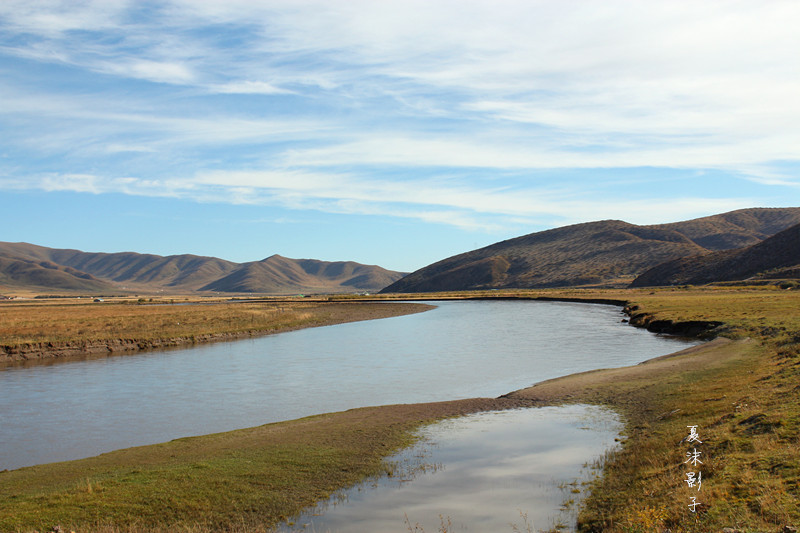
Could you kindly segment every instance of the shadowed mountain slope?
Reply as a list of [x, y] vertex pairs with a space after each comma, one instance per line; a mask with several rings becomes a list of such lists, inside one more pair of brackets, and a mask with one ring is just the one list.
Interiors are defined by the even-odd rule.
[[755, 245], [742, 249], [713, 252], [702, 255], [682, 258], [663, 263], [647, 271], [637, 278], [630, 286], [635, 287], [693, 284], [703, 284], [712, 282], [745, 280], [753, 277], [770, 278], [800, 277], [800, 225], [795, 225]]
[[754, 208], [734, 211], [717, 215], [686, 221], [653, 226], [668, 229], [672, 229], [685, 235], [699, 245], [708, 250], [715, 251], [742, 248], [755, 244], [791, 226], [800, 223], [800, 208]]
[[75, 254], [68, 254], [57, 253], [53, 254], [53, 260], [119, 283], [151, 284], [195, 290], [212, 281], [233, 271], [238, 264], [216, 258], [187, 255], [161, 256], [128, 252], [114, 254], [94, 253], [86, 254], [79, 252]]
[[261, 261], [241, 264], [230, 274], [205, 286], [200, 290], [228, 292], [265, 292], [282, 293], [305, 292], [350, 292], [356, 290], [379, 290], [400, 278], [402, 274], [386, 270], [380, 267], [364, 265], [353, 262], [329, 262], [307, 259], [290, 259], [278, 255], [274, 255]]
[[639, 226], [616, 220], [593, 222], [568, 226], [522, 236], [448, 258], [423, 268], [386, 287], [382, 292], [420, 292], [504, 288], [539, 288], [590, 285], [611, 286], [626, 286], [641, 273], [661, 263], [674, 259], [706, 253], [711, 250], [725, 250], [759, 242], [781, 230], [800, 222], [800, 208], [755, 209], [742, 210], [683, 222], [648, 226]]
[[78, 271], [69, 267], [62, 266], [46, 261], [36, 261], [7, 257], [0, 255], [0, 286], [15, 288], [31, 288], [43, 290], [65, 290], [70, 291], [75, 290], [95, 292], [100, 291], [107, 291], [113, 289], [113, 285], [96, 278], [87, 273]]
[[[107, 287], [115, 287], [119, 289], [149, 286], [164, 288], [174, 288], [184, 290], [194, 290], [234, 270], [238, 264], [211, 257], [204, 257], [189, 255], [162, 256], [129, 252], [113, 253], [89, 253], [71, 249], [53, 249], [25, 243], [0, 243], [0, 256], [26, 260], [38, 263], [47, 262], [88, 274], [105, 282]], [[70, 287], [60, 286], [65, 289]]]
[[162, 256], [129, 252], [113, 253], [91, 253], [67, 249], [53, 249], [25, 243], [0, 243], [0, 285], [16, 288], [30, 288], [38, 290], [55, 289], [71, 291], [117, 291], [124, 290], [141, 291], [164, 290], [175, 292], [197, 291], [275, 293], [376, 291], [400, 278], [403, 274], [378, 267], [349, 262], [328, 262], [305, 259], [297, 260], [274, 256], [259, 262], [240, 264], [216, 258], [191, 255]]

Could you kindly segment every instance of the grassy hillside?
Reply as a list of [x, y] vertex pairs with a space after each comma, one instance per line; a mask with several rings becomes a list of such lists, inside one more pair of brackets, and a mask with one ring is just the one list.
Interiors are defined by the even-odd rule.
[[689, 221], [653, 226], [639, 226], [620, 221], [602, 221], [574, 225], [526, 235], [445, 259], [412, 273], [386, 288], [383, 292], [417, 292], [511, 288], [537, 288], [579, 286], [623, 287], [645, 271], [666, 261], [758, 242], [780, 230], [800, 222], [800, 208], [749, 209]]
[[52, 254], [54, 260], [102, 278], [108, 279], [121, 284], [157, 285], [188, 290], [195, 290], [215, 279], [230, 272], [236, 267], [235, 263], [216, 258], [191, 255], [177, 255], [164, 257], [150, 254], [138, 254], [130, 252], [110, 254], [77, 252], [70, 255], [59, 249]]
[[741, 248], [755, 244], [766, 238], [800, 222], [798, 218], [797, 208], [777, 208], [775, 209], [745, 209], [687, 221], [660, 225], [655, 227], [665, 229], [673, 229], [688, 237], [694, 242], [705, 249], [713, 251]]
[[200, 289], [206, 291], [235, 292], [263, 292], [289, 294], [300, 292], [351, 292], [357, 290], [379, 290], [400, 278], [402, 274], [389, 271], [377, 266], [370, 266], [352, 262], [329, 262], [307, 259], [296, 260], [274, 255], [259, 262], [244, 263], [240, 265], [229, 274], [210, 283]]
[[103, 292], [107, 293], [168, 291], [174, 293], [201, 291], [288, 294], [292, 293], [377, 291], [400, 278], [402, 274], [374, 266], [350, 262], [329, 262], [307, 259], [295, 260], [274, 255], [262, 261], [239, 264], [221, 259], [186, 254], [182, 255], [162, 256], [130, 252], [110, 253], [91, 253], [67, 249], [53, 249], [25, 243], [0, 243], [0, 290], [16, 289], [39, 290], [46, 293], [58, 291], [75, 292]]
[[[87, 276], [100, 282], [100, 290], [119, 292], [125, 288], [151, 290], [159, 288], [172, 288], [185, 291], [194, 290], [233, 270], [237, 264], [216, 258], [188, 255], [162, 256], [130, 252], [110, 253], [90, 253], [69, 249], [55, 249], [24, 243], [0, 243], [0, 256], [13, 260], [30, 262], [36, 265], [45, 264], [56, 265], [63, 270], [68, 270], [76, 277]], [[9, 285], [22, 287], [31, 286], [75, 291], [88, 290], [86, 284], [73, 280], [64, 280], [60, 283], [53, 282], [49, 284], [47, 278], [39, 274], [41, 283], [34, 283], [0, 265], [0, 275], [5, 275]]]
[[28, 289], [39, 289], [43, 291], [75, 291], [98, 292], [109, 291], [113, 289], [112, 285], [89, 274], [67, 267], [55, 264], [45, 260], [38, 261], [0, 256], [0, 286], [13, 289], [21, 288]]
[[642, 274], [631, 285], [635, 287], [692, 284], [702, 284], [714, 282], [744, 280], [755, 276], [766, 277], [797, 277], [796, 273], [800, 273], [800, 225], [795, 225], [755, 245], [739, 250], [731, 250], [678, 259], [664, 263]]

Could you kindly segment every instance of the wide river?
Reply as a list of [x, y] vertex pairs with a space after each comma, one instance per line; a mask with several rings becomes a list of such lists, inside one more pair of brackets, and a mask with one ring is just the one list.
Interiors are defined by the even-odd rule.
[[309, 329], [232, 342], [203, 345], [190, 348], [29, 367], [0, 368], [0, 470], [90, 456], [120, 448], [167, 441], [179, 437], [217, 432], [362, 406], [499, 396], [542, 380], [590, 369], [625, 366], [682, 349], [695, 343], [657, 335], [626, 325], [619, 307], [591, 304], [524, 301], [436, 301], [437, 309], [413, 315]]

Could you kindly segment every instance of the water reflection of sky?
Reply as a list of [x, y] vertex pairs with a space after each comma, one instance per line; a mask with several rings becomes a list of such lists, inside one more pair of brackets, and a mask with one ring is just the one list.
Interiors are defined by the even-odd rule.
[[[448, 531], [511, 532], [514, 524], [523, 532], [528, 524], [533, 531], [546, 530], [560, 522], [573, 528], [579, 503], [586, 488], [581, 483], [590, 479], [593, 471], [589, 466], [606, 451], [615, 447], [621, 426], [615, 414], [607, 410], [591, 406], [566, 406], [484, 413], [438, 423], [423, 430], [424, 442], [394, 458], [410, 469], [423, 464], [408, 481], [402, 481], [403, 476], [382, 479], [351, 489], [312, 512], [299, 518], [280, 531], [346, 532], [351, 533], [385, 531], [438, 531], [442, 524], [449, 524]], [[561, 510], [567, 500], [575, 500], [565, 511]]]
[[[629, 365], [685, 348], [693, 343], [656, 335], [621, 322], [622, 315], [619, 307], [574, 303], [519, 301], [438, 302], [439, 308], [420, 314], [316, 328], [227, 343], [200, 345], [189, 349], [69, 362], [43, 367], [11, 367], [0, 370], [0, 469], [92, 456], [115, 449], [240, 428], [362, 406], [438, 401], [475, 397], [495, 397], [548, 378], [599, 368]], [[52, 446], [53, 435], [58, 434], [59, 446]]]

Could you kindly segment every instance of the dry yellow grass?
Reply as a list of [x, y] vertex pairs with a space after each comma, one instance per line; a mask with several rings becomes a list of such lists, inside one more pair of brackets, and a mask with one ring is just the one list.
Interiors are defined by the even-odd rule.
[[413, 304], [378, 305], [358, 302], [287, 301], [223, 302], [211, 304], [190, 303], [173, 305], [139, 305], [127, 302], [119, 303], [13, 303], [0, 305], [0, 358], [34, 358], [65, 353], [64, 347], [70, 347], [69, 355], [77, 355], [89, 351], [93, 344], [102, 348], [106, 342], [109, 350], [124, 350], [183, 344], [246, 335], [258, 335], [300, 328], [377, 318], [422, 311], [430, 307]]
[[220, 333], [233, 333], [251, 330], [266, 330], [283, 327], [288, 324], [302, 323], [311, 320], [313, 304], [288, 302], [284, 304], [223, 303], [210, 305], [193, 304], [181, 305], [133, 305], [120, 303], [45, 305], [7, 305], [2, 307], [2, 321], [0, 325], [0, 338], [5, 345], [33, 343], [88, 341], [111, 339], [149, 339]]

